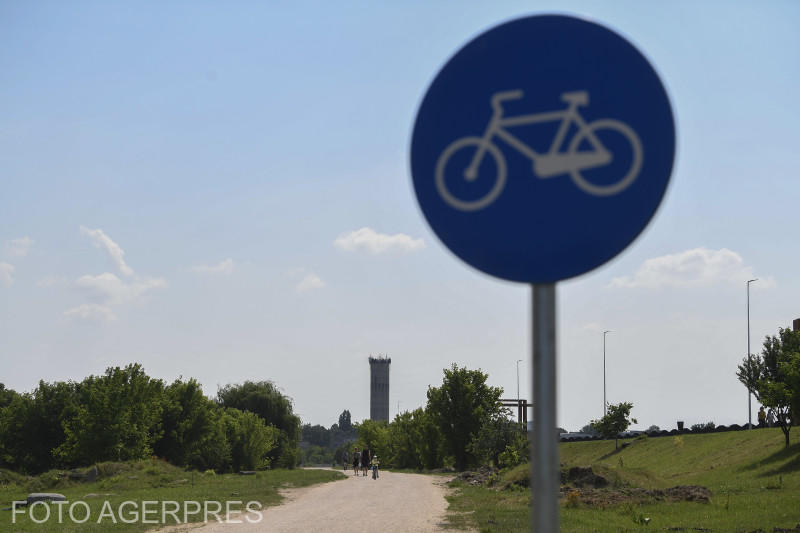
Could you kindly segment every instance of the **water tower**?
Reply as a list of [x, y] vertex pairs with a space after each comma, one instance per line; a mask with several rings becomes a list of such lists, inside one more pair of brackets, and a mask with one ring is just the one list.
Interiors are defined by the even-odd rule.
[[376, 421], [380, 420], [389, 421], [389, 374], [391, 358], [379, 355], [378, 357], [369, 356], [370, 372], [370, 419]]

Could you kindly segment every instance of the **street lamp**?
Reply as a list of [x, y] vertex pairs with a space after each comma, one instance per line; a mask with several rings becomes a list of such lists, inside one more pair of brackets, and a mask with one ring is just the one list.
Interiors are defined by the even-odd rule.
[[604, 330], [603, 333], [603, 377], [604, 395], [603, 408], [604, 416], [606, 416], [607, 407], [606, 394], [606, 334], [612, 331], [610, 330]]
[[517, 383], [517, 400], [521, 399], [520, 398], [519, 387], [519, 363], [524, 361], [520, 359], [516, 361]]
[[[748, 365], [751, 370], [752, 368], [752, 361], [750, 347], [750, 304], [749, 291], [750, 283], [759, 280], [757, 278], [746, 281], [747, 293], [747, 349]], [[752, 417], [751, 400], [752, 392], [748, 385], [748, 429], [752, 429]]]

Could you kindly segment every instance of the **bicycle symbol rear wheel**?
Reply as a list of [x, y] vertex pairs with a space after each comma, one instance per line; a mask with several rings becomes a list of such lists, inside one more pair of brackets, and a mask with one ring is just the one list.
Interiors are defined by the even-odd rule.
[[586, 193], [596, 196], [611, 196], [624, 190], [637, 178], [642, 164], [642, 148], [640, 140], [634, 130], [627, 125], [619, 121], [611, 119], [601, 119], [588, 124], [586, 128], [576, 134], [573, 138], [569, 148], [569, 153], [574, 154], [580, 145], [591, 134], [596, 140], [596, 131], [601, 130], [613, 131], [623, 136], [630, 143], [631, 161], [628, 170], [620, 179], [606, 185], [599, 185], [591, 182], [582, 175], [579, 169], [570, 169], [570, 175], [577, 186]]
[[[491, 204], [503, 190], [507, 174], [505, 158], [499, 148], [490, 143], [484, 144], [484, 140], [478, 137], [464, 137], [453, 142], [443, 151], [437, 162], [435, 173], [435, 179], [437, 190], [445, 202], [453, 208], [463, 211], [474, 211], [482, 209]], [[465, 155], [469, 155], [468, 161], [472, 162], [472, 156], [483, 146], [486, 153], [491, 154], [495, 164], [496, 175], [490, 177], [485, 175], [481, 177], [480, 172], [482, 165], [478, 165], [478, 176], [471, 179], [466, 176], [467, 166], [448, 168], [448, 163], [459, 150], [470, 150]], [[475, 199], [459, 199], [447, 187], [446, 179], [449, 175], [451, 179], [455, 178], [470, 181], [486, 178], [494, 181], [487, 193]]]

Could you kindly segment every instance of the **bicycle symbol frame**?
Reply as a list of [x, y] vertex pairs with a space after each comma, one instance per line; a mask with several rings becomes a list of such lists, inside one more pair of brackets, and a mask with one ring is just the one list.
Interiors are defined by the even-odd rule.
[[[435, 171], [435, 179], [437, 190], [445, 202], [453, 208], [463, 211], [474, 211], [482, 209], [494, 202], [504, 188], [507, 176], [507, 167], [505, 157], [499, 147], [491, 141], [497, 136], [533, 162], [532, 171], [542, 179], [568, 173], [576, 185], [587, 194], [601, 197], [615, 195], [626, 189], [637, 178], [644, 158], [641, 143], [635, 131], [625, 123], [612, 119], [600, 119], [587, 123], [578, 112], [578, 106], [588, 106], [589, 91], [576, 91], [561, 93], [561, 99], [569, 105], [562, 110], [508, 117], [503, 116], [502, 102], [521, 99], [525, 93], [521, 90], [495, 92], [491, 98], [492, 116], [482, 137], [469, 136], [458, 139], [449, 144], [438, 158]], [[477, 180], [481, 163], [488, 152], [495, 160], [496, 170], [495, 182], [487, 194], [475, 200], [461, 200], [449, 191], [445, 182], [448, 163], [455, 153], [464, 148], [475, 151], [470, 163], [462, 172], [463, 178], [469, 182]], [[581, 171], [608, 165], [613, 161], [613, 155], [602, 143], [595, 134], [598, 130], [611, 130], [620, 134], [630, 143], [632, 155], [630, 166], [626, 174], [614, 182], [607, 185], [598, 185], [590, 182], [581, 175]], [[538, 153], [511, 133], [505, 128], [560, 120], [561, 124], [547, 153]], [[576, 125], [578, 130], [573, 137], [566, 152], [561, 151], [571, 123]], [[585, 139], [591, 145], [592, 151], [576, 150]]]

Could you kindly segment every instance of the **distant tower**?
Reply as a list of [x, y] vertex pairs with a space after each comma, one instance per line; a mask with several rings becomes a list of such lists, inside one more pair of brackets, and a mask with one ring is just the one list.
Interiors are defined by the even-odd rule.
[[389, 421], [389, 374], [391, 358], [379, 356], [375, 357], [370, 356], [369, 359], [371, 379], [370, 382], [370, 419], [376, 421], [380, 420]]

